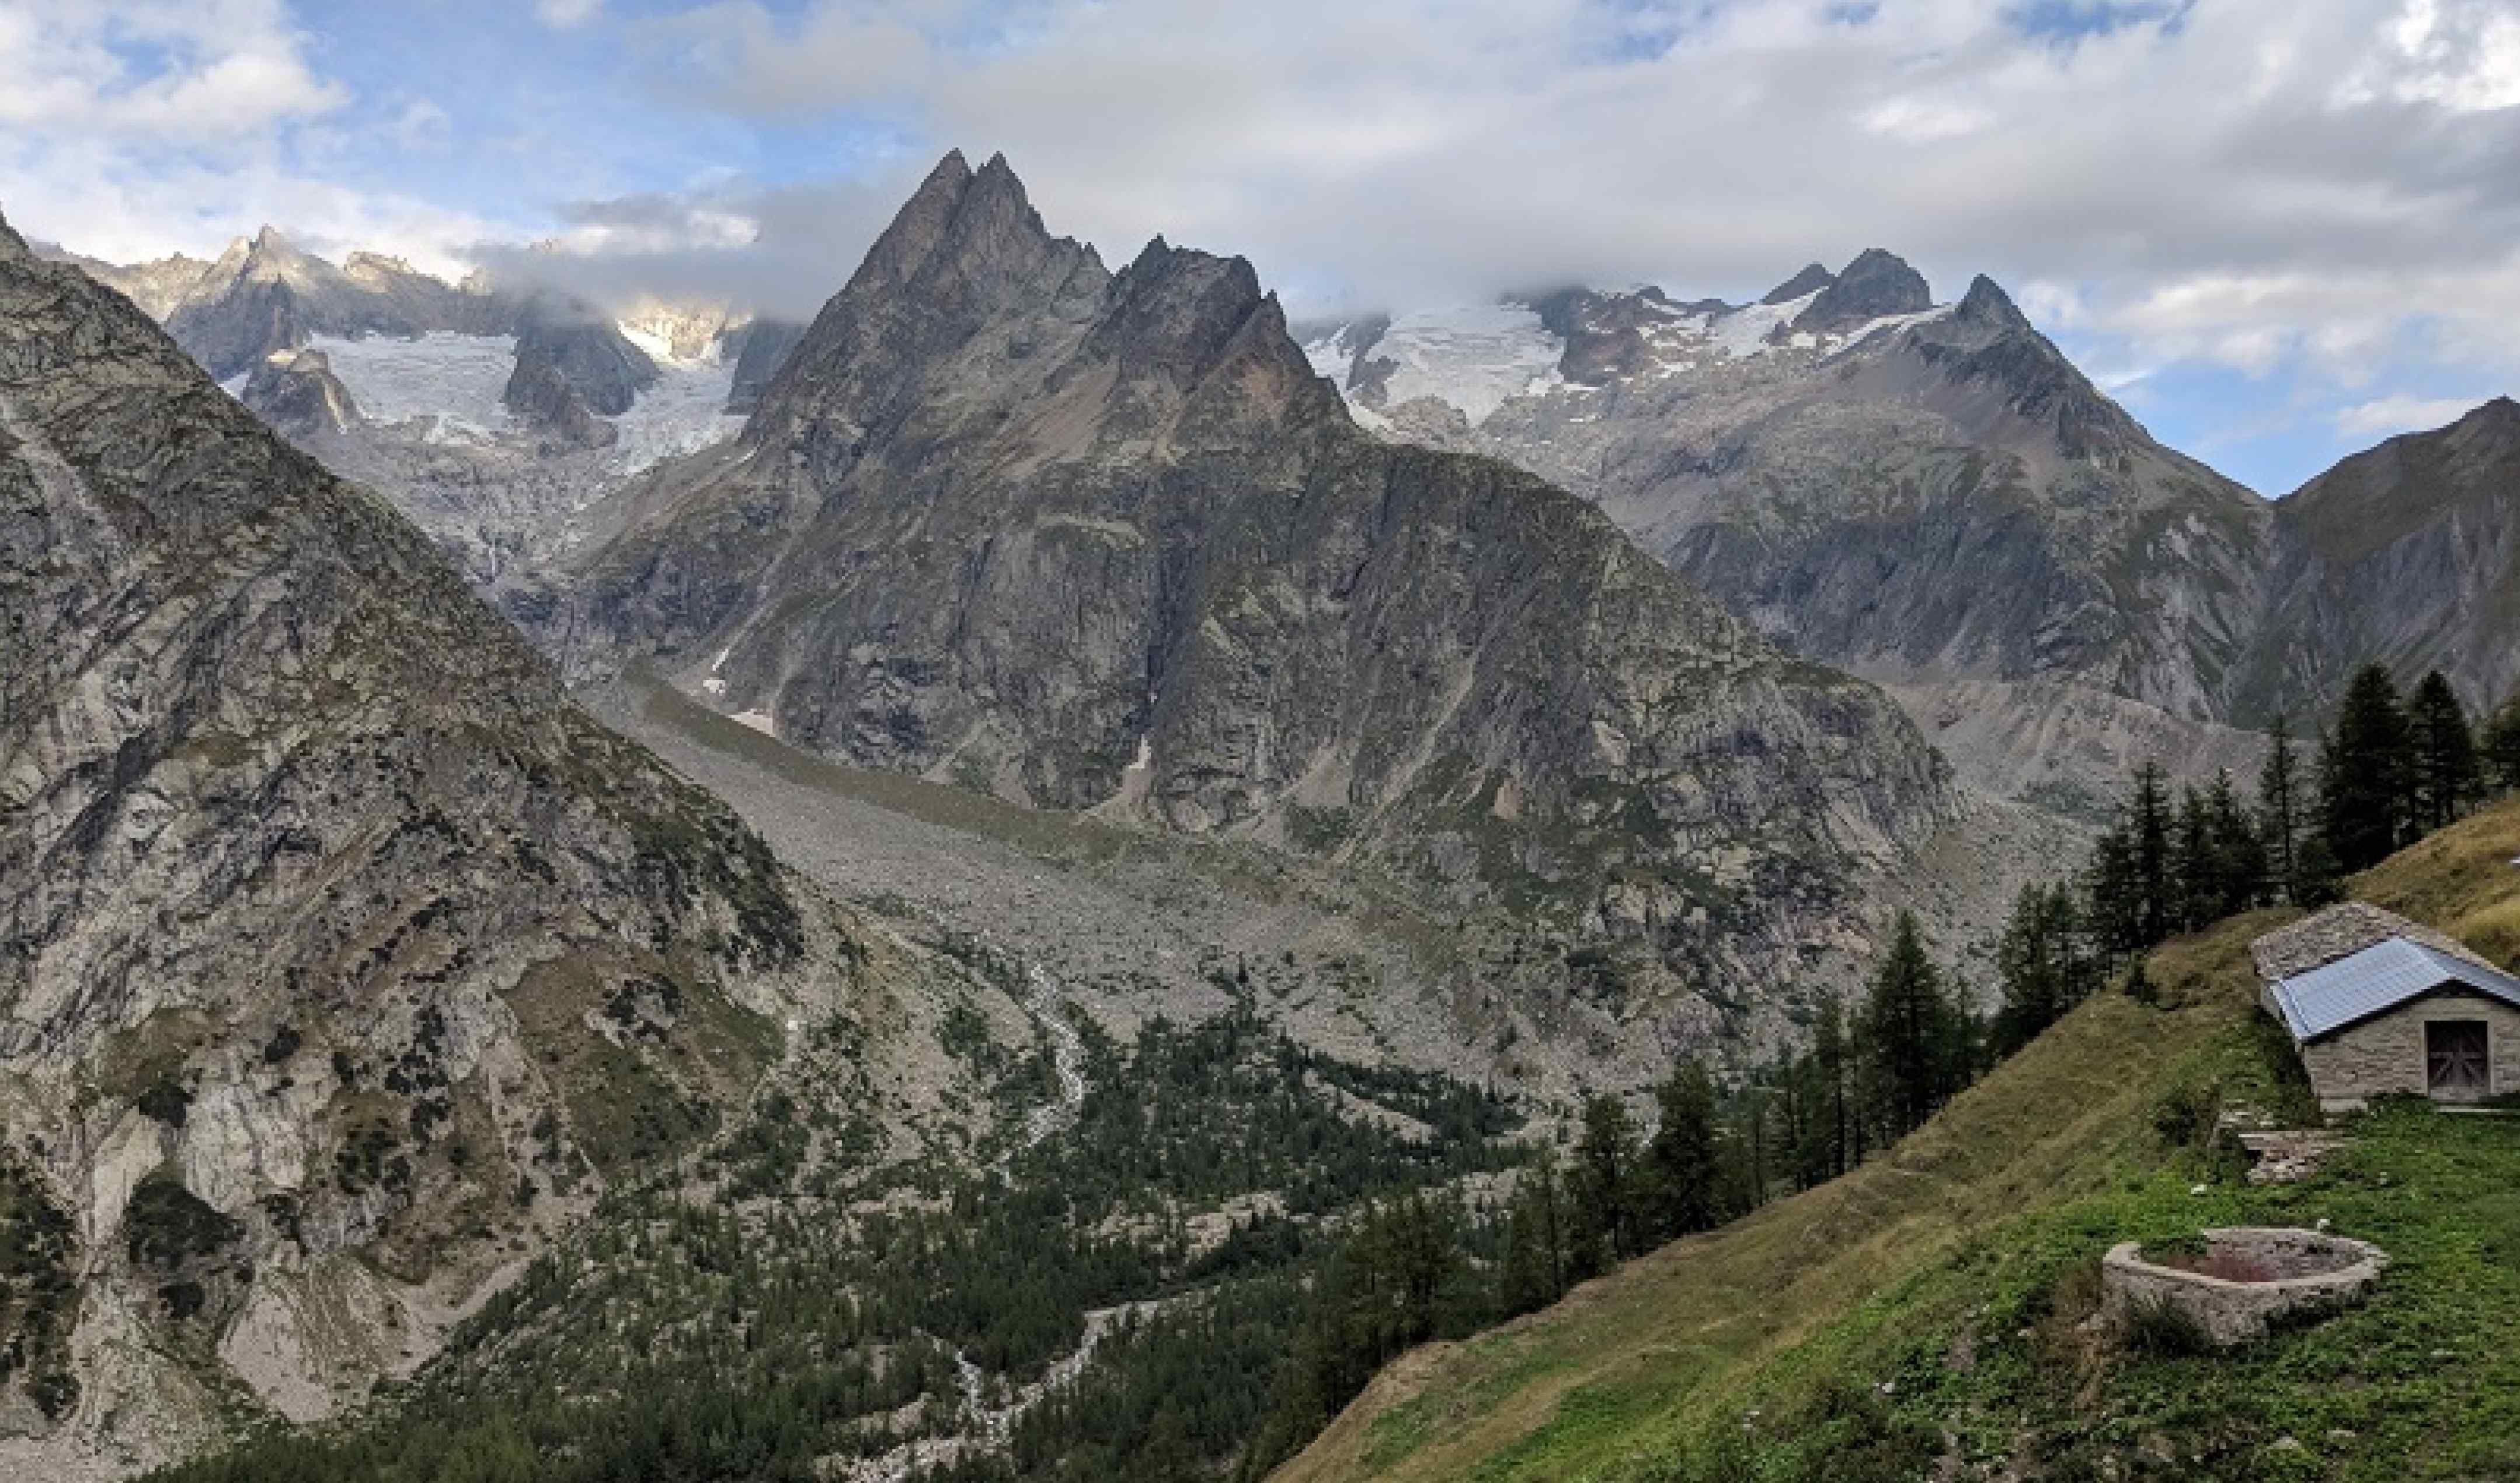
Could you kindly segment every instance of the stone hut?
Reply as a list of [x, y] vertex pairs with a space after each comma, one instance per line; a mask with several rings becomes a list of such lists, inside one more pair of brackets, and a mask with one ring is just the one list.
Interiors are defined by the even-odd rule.
[[2264, 987], [2260, 1002], [2293, 1039], [2324, 1111], [2360, 1109], [2371, 1096], [2393, 1093], [2422, 1095], [2444, 1102], [2474, 1102], [2520, 1092], [2520, 982], [2447, 936], [2362, 902], [2334, 906], [2256, 941], [2251, 947]]

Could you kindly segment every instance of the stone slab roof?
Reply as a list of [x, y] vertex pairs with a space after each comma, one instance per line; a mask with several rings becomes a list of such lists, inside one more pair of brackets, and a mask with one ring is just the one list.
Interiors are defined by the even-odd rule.
[[2252, 942], [2251, 951], [2261, 979], [2272, 982], [2297, 976], [2393, 938], [2402, 938], [2496, 972], [2498, 967], [2448, 935], [2365, 902], [2350, 901], [2333, 905]]

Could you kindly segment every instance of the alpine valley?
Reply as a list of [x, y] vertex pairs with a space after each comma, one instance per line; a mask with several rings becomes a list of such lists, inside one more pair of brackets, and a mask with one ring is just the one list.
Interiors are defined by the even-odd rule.
[[[2175, 786], [2260, 776], [2277, 721], [2317, 734], [2371, 661], [2488, 708], [2520, 685], [2520, 405], [2380, 445], [2272, 502], [2156, 441], [1983, 276], [1951, 302], [1888, 250], [1800, 271], [1756, 303], [1570, 286], [1471, 306], [1292, 325], [1248, 261], [1152, 241], [1121, 266], [1047, 227], [1011, 165], [938, 162], [809, 326], [728, 302], [609, 301], [554, 250], [523, 272], [448, 282], [365, 252], [334, 265], [267, 228], [217, 257], [116, 266], [0, 234], [0, 1462], [38, 1478], [963, 1480], [1423, 1477], [2175, 1477], [1986, 1469], [1958, 1412], [1916, 1471], [1730, 1472], [1659, 1442], [1685, 1369], [1727, 1402], [1777, 1394], [1852, 1436], [1896, 1390], [1803, 1395], [1790, 1345], [1815, 1332], [1877, 1368], [1903, 1363], [1848, 1315], [1881, 1291], [1961, 1324], [1924, 1268], [1813, 1259], [1830, 1288], [1761, 1315], [1771, 1240], [1858, 1251], [1894, 1225], [1954, 1252], [2020, 1212], [2184, 1176], [2186, 1149], [2126, 1154], [2171, 1073], [2250, 1053], [2231, 938], [2163, 950], [2192, 980], [2166, 1010], [2112, 995], [1958, 1091], [1824, 1170], [1763, 1142], [1881, 967], [1914, 949], [1954, 962], [1953, 1036], [2000, 1035], [2007, 912], [2075, 876], [2148, 762]], [[1703, 1084], [1730, 1204], [1657, 1205], [1534, 1292], [1512, 1287], [1537, 1219], [1637, 1114], [1669, 1130]], [[2413, 913], [2450, 891], [2418, 849], [2371, 877]], [[1590, 1271], [1605, 1277], [1492, 1338], [1379, 1362], [1538, 1308]], [[1586, 1312], [1632, 1291], [1702, 1329]], [[1723, 1210], [1747, 1221], [1611, 1269]], [[2488, 931], [2493, 901], [2434, 913]]]

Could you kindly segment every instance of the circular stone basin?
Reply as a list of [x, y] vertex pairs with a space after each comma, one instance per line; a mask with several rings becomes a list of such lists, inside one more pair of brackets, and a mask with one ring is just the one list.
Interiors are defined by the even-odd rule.
[[2203, 1251], [2147, 1254], [2134, 1241], [2109, 1250], [2103, 1262], [2104, 1312], [2121, 1324], [2139, 1307], [2160, 1304], [2186, 1315], [2217, 1347], [2228, 1347], [2261, 1338], [2273, 1322], [2293, 1315], [2328, 1312], [2361, 1301], [2376, 1283], [2389, 1258], [2378, 1246], [2315, 1231], [2283, 1228], [2225, 1228], [2202, 1232]]

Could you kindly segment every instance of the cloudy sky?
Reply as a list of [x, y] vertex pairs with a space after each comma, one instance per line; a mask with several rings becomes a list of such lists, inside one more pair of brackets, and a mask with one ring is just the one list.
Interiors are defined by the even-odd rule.
[[838, 286], [901, 195], [945, 148], [1008, 153], [1051, 225], [1125, 260], [1148, 236], [1249, 255], [1298, 313], [1431, 305], [1576, 280], [1749, 297], [1815, 257], [1834, 265], [1875, 243], [1908, 255], [1949, 297], [1985, 270], [2162, 436], [2272, 495], [2378, 436], [2445, 421], [2520, 375], [2520, 0], [1278, 0], [1236, 6], [1178, 0], [0, 0], [0, 208], [24, 232], [116, 260], [217, 247], [268, 220], [325, 251], [376, 246], [443, 268], [557, 238], [604, 292], [703, 292], [803, 314]]

